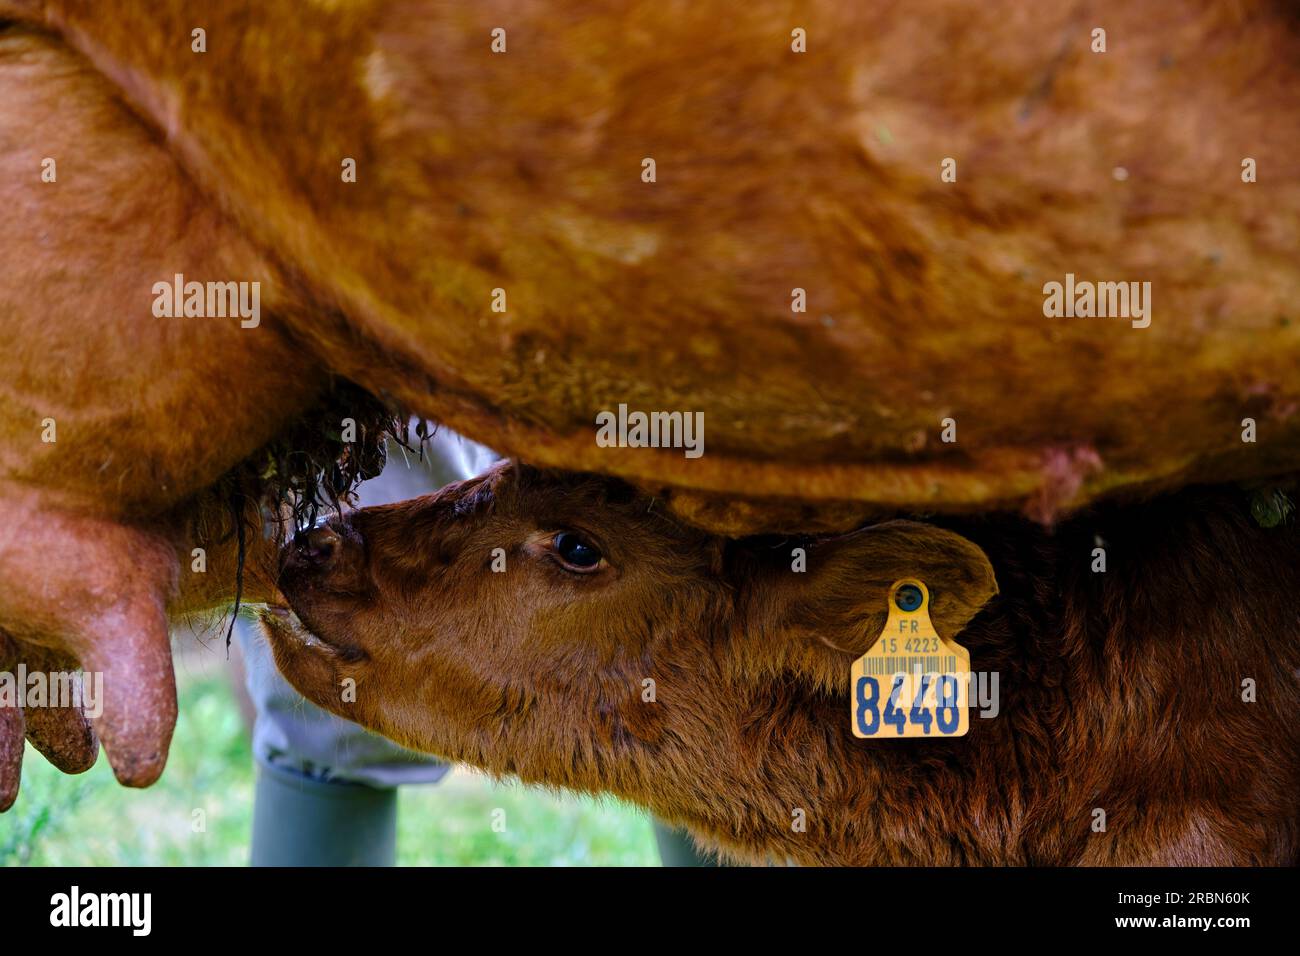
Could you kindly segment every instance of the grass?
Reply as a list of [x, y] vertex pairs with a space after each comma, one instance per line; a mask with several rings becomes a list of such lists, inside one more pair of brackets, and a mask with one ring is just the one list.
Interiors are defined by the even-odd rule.
[[[28, 746], [18, 802], [0, 821], [0, 865], [87, 866], [184, 865], [247, 865], [254, 785], [254, 766], [248, 736], [226, 677], [219, 668], [178, 666], [179, 718], [164, 778], [148, 790], [131, 790], [118, 786], [102, 754], [95, 768], [79, 776], [63, 776]], [[438, 785], [403, 787], [400, 795], [398, 849], [399, 865], [659, 865], [648, 816], [620, 801], [559, 794], [511, 783], [497, 783], [482, 774], [459, 767]], [[492, 829], [495, 810], [505, 810], [503, 833]]]

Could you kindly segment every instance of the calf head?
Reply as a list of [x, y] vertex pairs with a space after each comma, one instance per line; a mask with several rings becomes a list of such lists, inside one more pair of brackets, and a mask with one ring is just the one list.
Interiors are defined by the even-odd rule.
[[[922, 577], [931, 589], [931, 618], [945, 637], [957, 633], [997, 589], [984, 552], [956, 534], [913, 522], [892, 522], [831, 539], [729, 540], [682, 525], [656, 509], [654, 501], [615, 479], [550, 472], [506, 461], [481, 477], [448, 486], [433, 495], [336, 517], [298, 537], [284, 552], [280, 585], [292, 608], [269, 608], [264, 617], [278, 665], [296, 687], [317, 704], [410, 746], [530, 781], [623, 795], [740, 857], [787, 856], [803, 860], [847, 859], [833, 848], [853, 834], [810, 809], [814, 801], [852, 809], [870, 798], [870, 786], [857, 772], [877, 746], [852, 739], [848, 718], [849, 668], [882, 631], [890, 585], [901, 577]], [[791, 825], [800, 808], [811, 820], [803, 830]]]

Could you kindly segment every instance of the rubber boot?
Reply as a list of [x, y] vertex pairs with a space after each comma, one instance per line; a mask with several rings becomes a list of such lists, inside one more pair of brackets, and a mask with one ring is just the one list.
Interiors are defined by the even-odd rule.
[[320, 782], [292, 772], [259, 764], [255, 791], [251, 862], [253, 866], [394, 866], [396, 858], [397, 791], [344, 782]]

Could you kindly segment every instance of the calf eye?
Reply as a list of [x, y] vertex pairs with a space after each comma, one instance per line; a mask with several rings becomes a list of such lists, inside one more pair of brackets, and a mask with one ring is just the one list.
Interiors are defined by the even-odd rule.
[[569, 532], [560, 532], [553, 540], [553, 546], [562, 563], [567, 569], [584, 573], [597, 570], [602, 562], [602, 555], [595, 547], [576, 534]]

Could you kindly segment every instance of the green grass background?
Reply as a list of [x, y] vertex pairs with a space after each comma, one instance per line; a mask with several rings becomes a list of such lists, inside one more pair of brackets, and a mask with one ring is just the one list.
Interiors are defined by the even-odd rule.
[[[28, 746], [18, 802], [0, 818], [0, 865], [84, 866], [143, 865], [247, 865], [251, 830], [254, 768], [248, 735], [225, 674], [217, 667], [186, 668], [178, 663], [179, 717], [166, 772], [151, 789], [131, 790], [118, 786], [102, 753], [95, 767], [79, 776], [62, 775]], [[399, 800], [398, 856], [400, 865], [659, 865], [649, 819], [641, 810], [615, 800], [580, 797], [509, 783], [496, 783], [485, 775], [459, 767], [438, 785], [402, 787]], [[506, 832], [492, 830], [492, 811], [498, 807], [506, 811]], [[193, 832], [194, 810], [205, 811], [206, 831]]]

